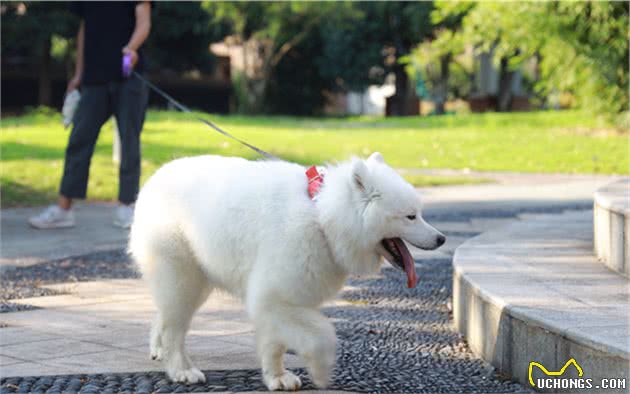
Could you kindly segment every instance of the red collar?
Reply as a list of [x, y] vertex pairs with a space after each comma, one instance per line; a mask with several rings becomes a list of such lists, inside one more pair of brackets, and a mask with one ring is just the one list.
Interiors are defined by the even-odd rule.
[[324, 179], [323, 174], [320, 174], [315, 166], [312, 166], [306, 170], [306, 173], [308, 181], [308, 194], [313, 200], [320, 189]]

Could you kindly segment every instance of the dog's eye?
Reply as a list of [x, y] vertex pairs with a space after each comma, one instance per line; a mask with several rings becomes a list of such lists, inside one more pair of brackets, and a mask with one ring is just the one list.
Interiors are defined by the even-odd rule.
[[409, 215], [405, 217], [410, 220], [414, 220], [416, 219], [416, 215]]

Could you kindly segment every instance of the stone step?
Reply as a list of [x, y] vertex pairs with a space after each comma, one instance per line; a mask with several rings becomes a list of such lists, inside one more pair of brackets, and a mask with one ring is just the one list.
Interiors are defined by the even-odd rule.
[[630, 276], [630, 178], [625, 178], [598, 189], [594, 195], [594, 251], [599, 260], [612, 270], [628, 277]]
[[[529, 216], [525, 219], [485, 233], [466, 242], [456, 250], [453, 261], [454, 267], [453, 303], [455, 326], [466, 338], [473, 351], [503, 372], [530, 387], [530, 362], [537, 362], [549, 371], [560, 371], [572, 357], [582, 367], [584, 379], [593, 379], [594, 388], [604, 378], [624, 378], [626, 385], [630, 384], [630, 286], [630, 281], [600, 265], [592, 254], [592, 210], [566, 212], [562, 214]], [[533, 379], [547, 377], [534, 364], [531, 375]], [[566, 375], [576, 378], [576, 369], [567, 367]]]

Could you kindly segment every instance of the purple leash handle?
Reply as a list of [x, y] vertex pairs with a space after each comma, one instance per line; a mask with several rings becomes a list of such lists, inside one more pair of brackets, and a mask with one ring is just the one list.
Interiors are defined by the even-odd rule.
[[132, 70], [131, 55], [126, 54], [123, 56], [122, 65], [122, 73], [125, 78], [128, 78], [131, 74]]

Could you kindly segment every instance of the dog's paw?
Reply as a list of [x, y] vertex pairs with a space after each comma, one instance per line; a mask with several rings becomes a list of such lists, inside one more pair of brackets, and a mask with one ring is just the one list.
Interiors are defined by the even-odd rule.
[[154, 347], [156, 348], [151, 348], [150, 353], [150, 358], [153, 360], [159, 361], [163, 359], [163, 355], [162, 348], [160, 347]]
[[325, 388], [328, 386], [331, 376], [332, 366], [328, 364], [323, 364], [320, 362], [316, 362], [312, 363], [308, 363], [307, 366], [311, 379], [315, 385], [317, 387], [321, 389]]
[[169, 375], [174, 382], [188, 384], [205, 383], [206, 379], [204, 374], [198, 369], [193, 367], [194, 368], [177, 370], [169, 373]]
[[292, 391], [299, 390], [302, 384], [300, 378], [294, 374], [286, 370], [282, 375], [278, 376], [273, 376], [265, 374], [263, 377], [265, 384], [270, 391], [285, 390]]
[[321, 373], [315, 374], [311, 373], [311, 378], [316, 387], [322, 389], [326, 388], [328, 386], [330, 379], [330, 373], [324, 372], [326, 373]]

